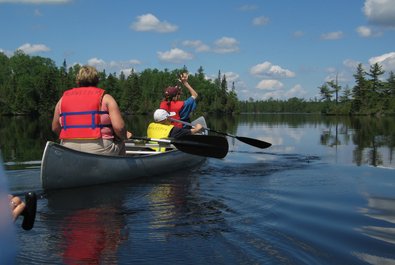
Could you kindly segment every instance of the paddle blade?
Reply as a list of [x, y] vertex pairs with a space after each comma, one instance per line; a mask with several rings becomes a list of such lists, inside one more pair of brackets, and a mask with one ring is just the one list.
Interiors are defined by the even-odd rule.
[[24, 211], [23, 210], [22, 214], [24, 217], [22, 224], [22, 228], [25, 230], [30, 230], [33, 228], [35, 220], [37, 204], [37, 197], [35, 193], [34, 192], [30, 192], [25, 195], [25, 203], [26, 205]]
[[218, 158], [224, 158], [227, 154], [229, 148], [227, 138], [219, 136], [197, 135], [187, 135], [171, 141], [177, 149], [184, 152], [202, 156]]
[[236, 139], [250, 145], [263, 149], [270, 147], [272, 144], [267, 142], [252, 138], [237, 136], [235, 136]]

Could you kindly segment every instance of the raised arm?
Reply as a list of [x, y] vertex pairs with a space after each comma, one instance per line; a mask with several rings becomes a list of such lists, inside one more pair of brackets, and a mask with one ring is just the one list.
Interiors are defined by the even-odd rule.
[[179, 81], [187, 88], [193, 98], [196, 99], [198, 96], [198, 94], [192, 87], [188, 82], [188, 75], [189, 77], [188, 73], [182, 73], [180, 76], [180, 77]]

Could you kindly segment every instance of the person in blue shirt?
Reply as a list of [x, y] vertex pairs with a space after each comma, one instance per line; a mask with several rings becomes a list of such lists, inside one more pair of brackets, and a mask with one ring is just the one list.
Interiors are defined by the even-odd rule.
[[[190, 122], [191, 113], [195, 110], [197, 106], [196, 101], [198, 94], [190, 84], [189, 85], [188, 78], [189, 77], [188, 73], [181, 73], [179, 80], [188, 90], [190, 95], [185, 101], [181, 100], [182, 91], [181, 87], [177, 86], [170, 86], [165, 89], [164, 93], [165, 97], [160, 104], [160, 109], [163, 109], [169, 112], [175, 112], [174, 119], [183, 121]], [[172, 122], [173, 125], [180, 128], [184, 126], [180, 123]]]

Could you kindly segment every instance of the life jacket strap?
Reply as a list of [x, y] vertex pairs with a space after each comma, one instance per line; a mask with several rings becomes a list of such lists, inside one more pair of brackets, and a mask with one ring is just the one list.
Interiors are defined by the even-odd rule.
[[[94, 110], [96, 111], [90, 111], [70, 112], [64, 112], [59, 115], [63, 117], [62, 122], [63, 123], [61, 127], [62, 129], [66, 130], [70, 128], [90, 128], [94, 129], [97, 128], [112, 127], [112, 125], [110, 124], [96, 124], [95, 119], [95, 115], [100, 114], [98, 115], [105, 114], [109, 114], [109, 112], [107, 111], [98, 111]], [[67, 117], [73, 115], [91, 115], [91, 124], [83, 125], [67, 125]]]

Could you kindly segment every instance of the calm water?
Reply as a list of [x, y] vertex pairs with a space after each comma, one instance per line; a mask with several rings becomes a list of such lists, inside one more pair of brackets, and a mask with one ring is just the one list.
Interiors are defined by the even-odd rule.
[[[11, 162], [40, 160], [45, 140], [53, 136], [46, 130], [42, 130], [42, 123], [32, 124], [18, 120], [6, 120], [12, 130], [0, 128], [2, 149], [11, 189], [15, 194], [33, 190], [40, 195], [35, 226], [30, 232], [20, 229], [21, 219], [16, 223], [19, 246], [18, 264], [131, 264], [395, 264], [395, 151], [395, 118], [377, 119], [361, 118], [355, 119], [330, 117], [326, 118], [308, 115], [243, 115], [232, 119], [214, 118], [207, 119], [210, 127], [217, 130], [267, 141], [274, 145], [270, 148], [261, 150], [228, 137], [231, 152], [222, 160], [211, 158], [195, 170], [152, 178], [107, 185], [50, 192], [42, 192], [39, 181], [39, 165], [16, 166]], [[134, 117], [128, 123], [137, 136], [143, 134], [148, 119]], [[20, 136], [16, 140], [4, 141], [4, 134]]]

